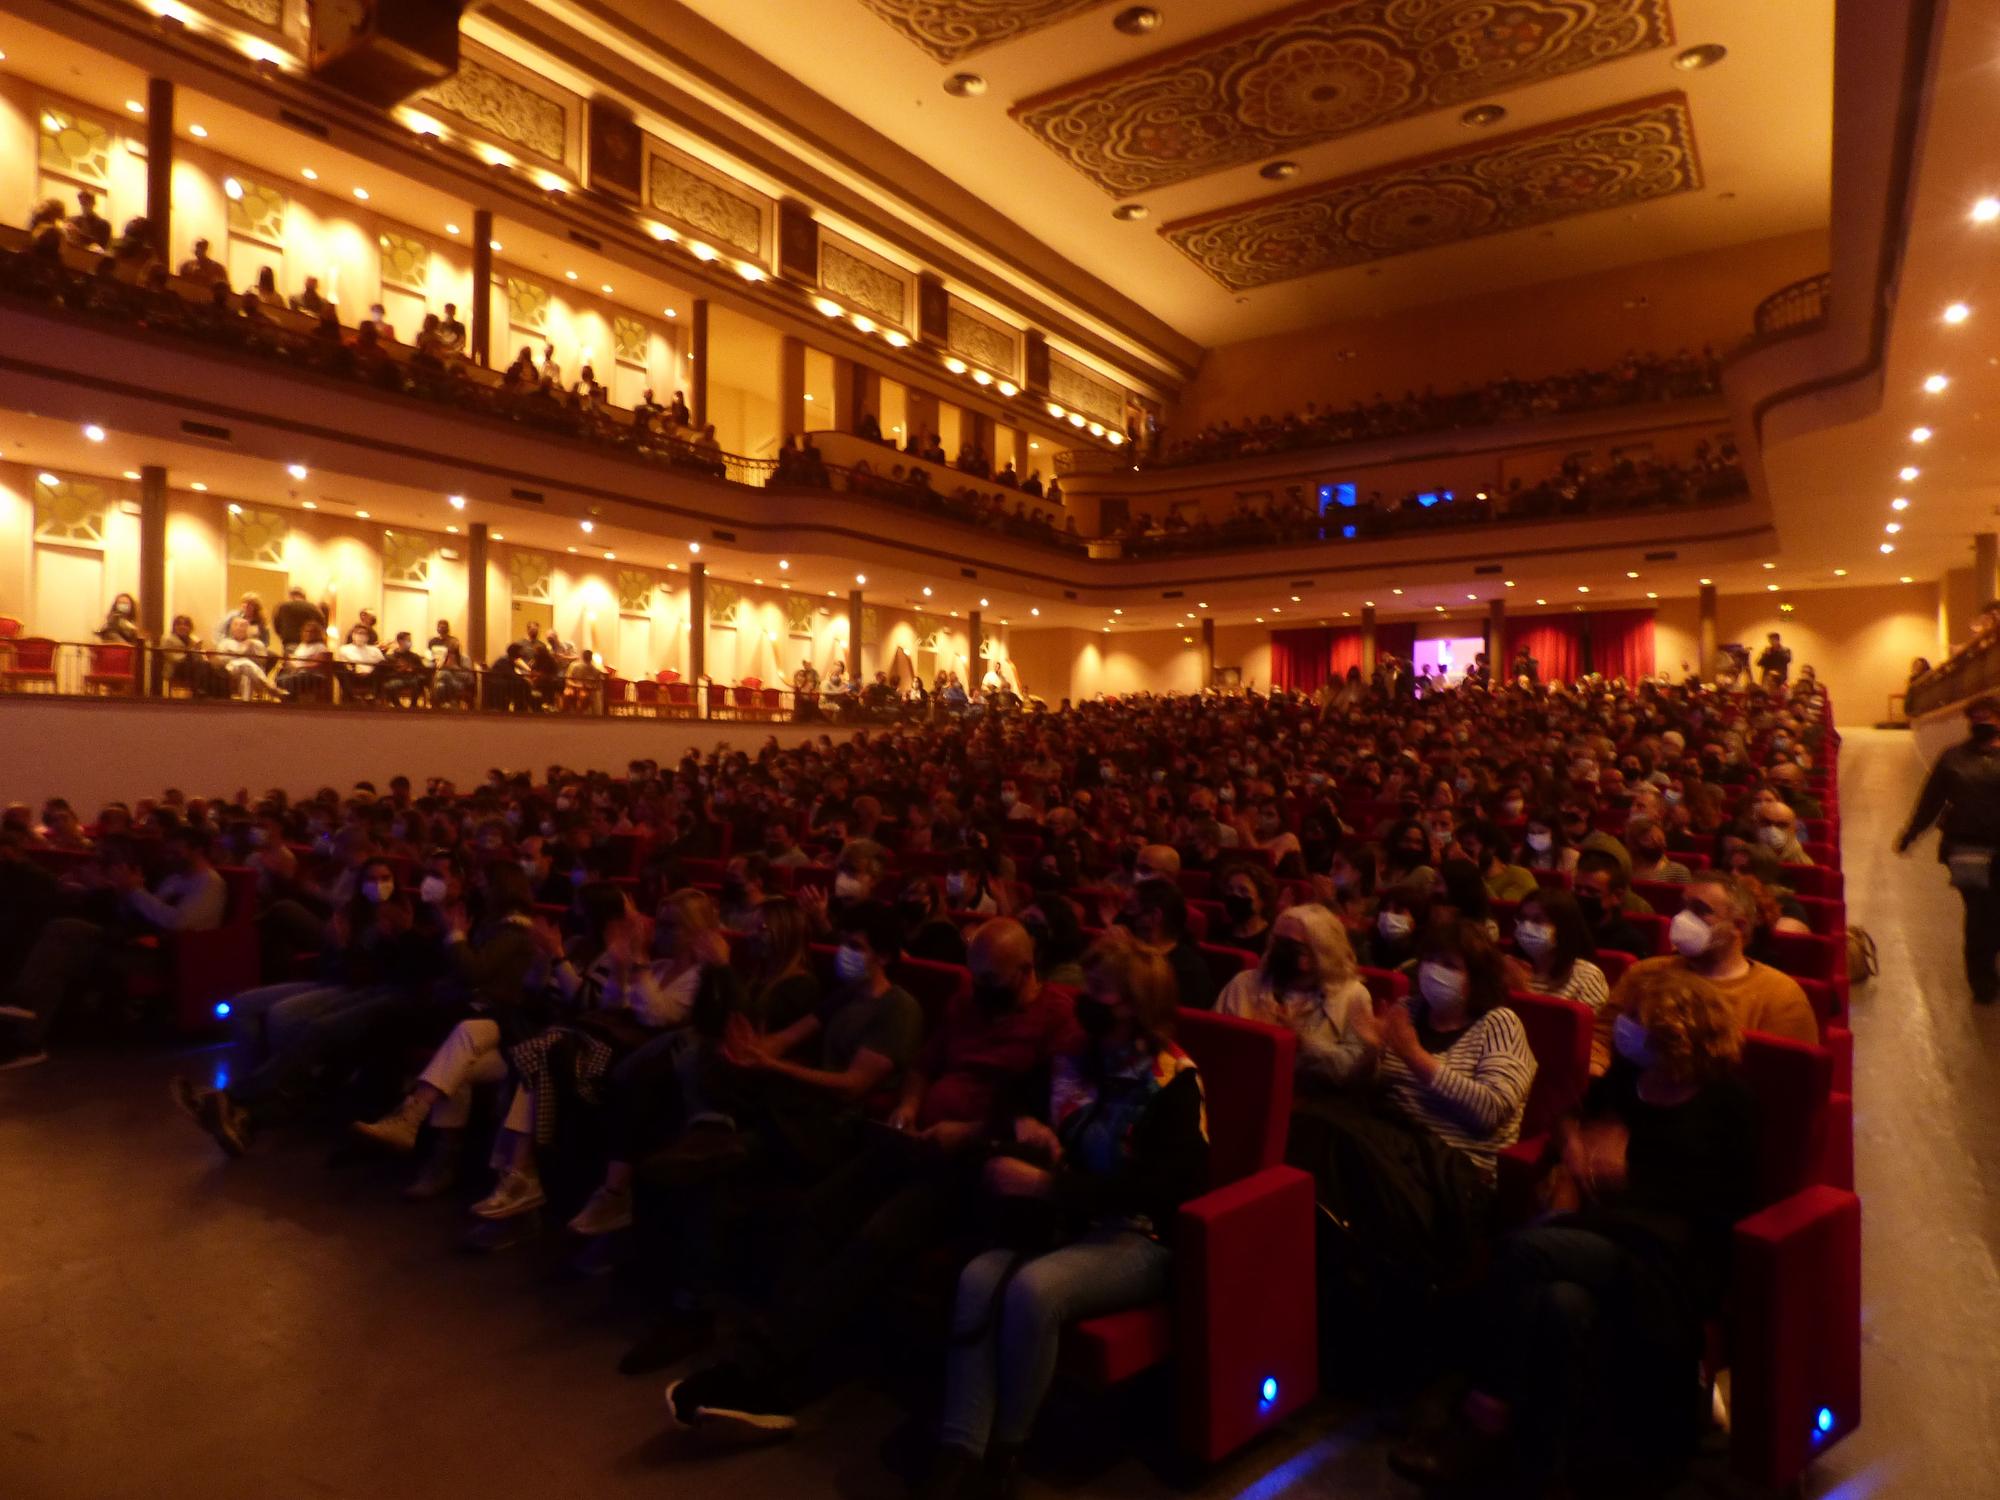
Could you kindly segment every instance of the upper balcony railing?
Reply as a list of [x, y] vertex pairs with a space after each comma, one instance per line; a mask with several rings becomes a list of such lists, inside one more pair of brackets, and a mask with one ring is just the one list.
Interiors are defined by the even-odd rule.
[[1762, 339], [1785, 336], [1823, 325], [1829, 311], [1831, 272], [1823, 272], [1787, 285], [1764, 299], [1755, 309], [1754, 322], [1755, 337]]
[[1913, 717], [1958, 704], [1987, 693], [2000, 693], [2000, 634], [1986, 634], [1974, 638], [1953, 655], [1911, 682], [1905, 696], [1904, 713]]
[[1079, 559], [1153, 558], [1225, 550], [1340, 544], [1573, 517], [1601, 518], [1734, 501], [1749, 488], [1741, 467], [1728, 450], [1687, 463], [1620, 464], [1600, 472], [1562, 474], [1494, 487], [1492, 499], [1450, 501], [1395, 493], [1324, 513], [1288, 503], [1228, 520], [1197, 515], [1117, 524], [1108, 536], [1082, 533], [1052, 493], [1044, 497], [945, 465], [921, 462], [849, 434], [824, 435], [832, 452], [788, 447], [770, 459], [726, 453], [709, 436], [656, 411], [637, 413], [532, 380], [519, 381], [437, 348], [416, 348], [213, 286], [170, 277], [161, 268], [88, 253], [52, 240], [29, 250], [20, 231], [0, 231], [0, 299], [245, 357], [504, 422], [699, 479], [761, 487], [834, 489]]

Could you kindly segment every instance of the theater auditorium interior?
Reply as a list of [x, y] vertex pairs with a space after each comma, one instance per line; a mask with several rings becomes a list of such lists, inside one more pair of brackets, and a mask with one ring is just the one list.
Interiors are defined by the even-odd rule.
[[7, 0], [0, 10], [0, 1494], [21, 1499], [538, 1494], [1276, 1500], [1328, 1497], [1919, 1497], [1978, 1492], [2000, 1468], [2000, 489], [2000, 6], [1952, 0]]

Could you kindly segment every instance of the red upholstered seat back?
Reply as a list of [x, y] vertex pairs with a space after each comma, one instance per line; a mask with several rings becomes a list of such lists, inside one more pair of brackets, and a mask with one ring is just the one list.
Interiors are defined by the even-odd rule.
[[1258, 967], [1261, 961], [1260, 956], [1247, 950], [1214, 944], [1200, 943], [1199, 950], [1209, 972], [1211, 980], [1219, 990], [1239, 973]]
[[1292, 1101], [1296, 1037], [1287, 1029], [1183, 1007], [1179, 1014], [1177, 1041], [1198, 1066], [1203, 1080], [1211, 1148], [1211, 1184], [1219, 1188], [1282, 1161]]
[[124, 644], [93, 645], [90, 649], [90, 674], [94, 676], [129, 677], [133, 672], [135, 648]]
[[1615, 985], [1619, 979], [1637, 960], [1635, 956], [1618, 950], [1599, 949], [1595, 952], [1594, 960], [1605, 975], [1608, 983]]
[[1773, 932], [1770, 936], [1773, 950], [1773, 966], [1786, 973], [1802, 978], [1833, 979], [1846, 959], [1843, 940], [1811, 933]]
[[971, 998], [971, 976], [969, 970], [961, 966], [905, 957], [888, 964], [887, 975], [891, 982], [907, 990], [919, 1003], [924, 1013], [927, 1033], [936, 1027], [954, 1003]]
[[1378, 1009], [1390, 1003], [1403, 999], [1409, 992], [1409, 984], [1405, 977], [1396, 971], [1362, 966], [1357, 966], [1357, 973], [1367, 987], [1371, 997]]
[[1818, 1181], [1824, 1158], [1833, 1060], [1827, 1049], [1753, 1031], [1745, 1036], [1742, 1066], [1743, 1075], [1756, 1100], [1759, 1114], [1760, 1200], [1768, 1205]]
[[1513, 992], [1507, 1002], [1520, 1018], [1538, 1066], [1525, 1106], [1520, 1133], [1523, 1139], [1543, 1134], [1579, 1103], [1588, 1084], [1594, 1012], [1577, 1001], [1527, 992]]

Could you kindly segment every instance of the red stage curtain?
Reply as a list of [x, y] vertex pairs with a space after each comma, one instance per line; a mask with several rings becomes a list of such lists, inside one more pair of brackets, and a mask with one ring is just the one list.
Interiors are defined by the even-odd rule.
[[1505, 666], [1511, 672], [1514, 655], [1524, 648], [1538, 661], [1540, 682], [1573, 682], [1582, 671], [1581, 641], [1583, 621], [1581, 615], [1539, 615], [1509, 619], [1507, 631], [1509, 655]]
[[1623, 678], [1629, 683], [1653, 674], [1655, 667], [1654, 612], [1649, 610], [1597, 611], [1586, 616], [1590, 633], [1593, 670], [1609, 678]]
[[1272, 685], [1275, 690], [1292, 690], [1311, 693], [1330, 680], [1344, 677], [1348, 667], [1361, 665], [1361, 632], [1357, 626], [1336, 629], [1318, 628], [1272, 631]]

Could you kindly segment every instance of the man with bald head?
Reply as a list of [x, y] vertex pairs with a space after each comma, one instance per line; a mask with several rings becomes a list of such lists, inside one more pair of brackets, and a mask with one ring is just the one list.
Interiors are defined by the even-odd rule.
[[[1068, 995], [1044, 987], [1037, 972], [1034, 940], [1022, 923], [1001, 916], [980, 925], [969, 942], [970, 993], [956, 997], [937, 1021], [919, 1062], [907, 1071], [900, 1096], [877, 1143], [819, 1185], [807, 1198], [790, 1261], [766, 1310], [751, 1319], [721, 1358], [681, 1383], [692, 1392], [676, 1406], [752, 1414], [759, 1426], [786, 1422], [796, 1393], [786, 1387], [847, 1324], [924, 1254], [944, 1242], [978, 1209], [980, 1175], [991, 1147], [1013, 1141], [1013, 1121], [1045, 1099], [1053, 1060], [1083, 1044]], [[665, 1366], [690, 1351], [690, 1342], [668, 1329], [634, 1349], [623, 1366], [630, 1372]]]

